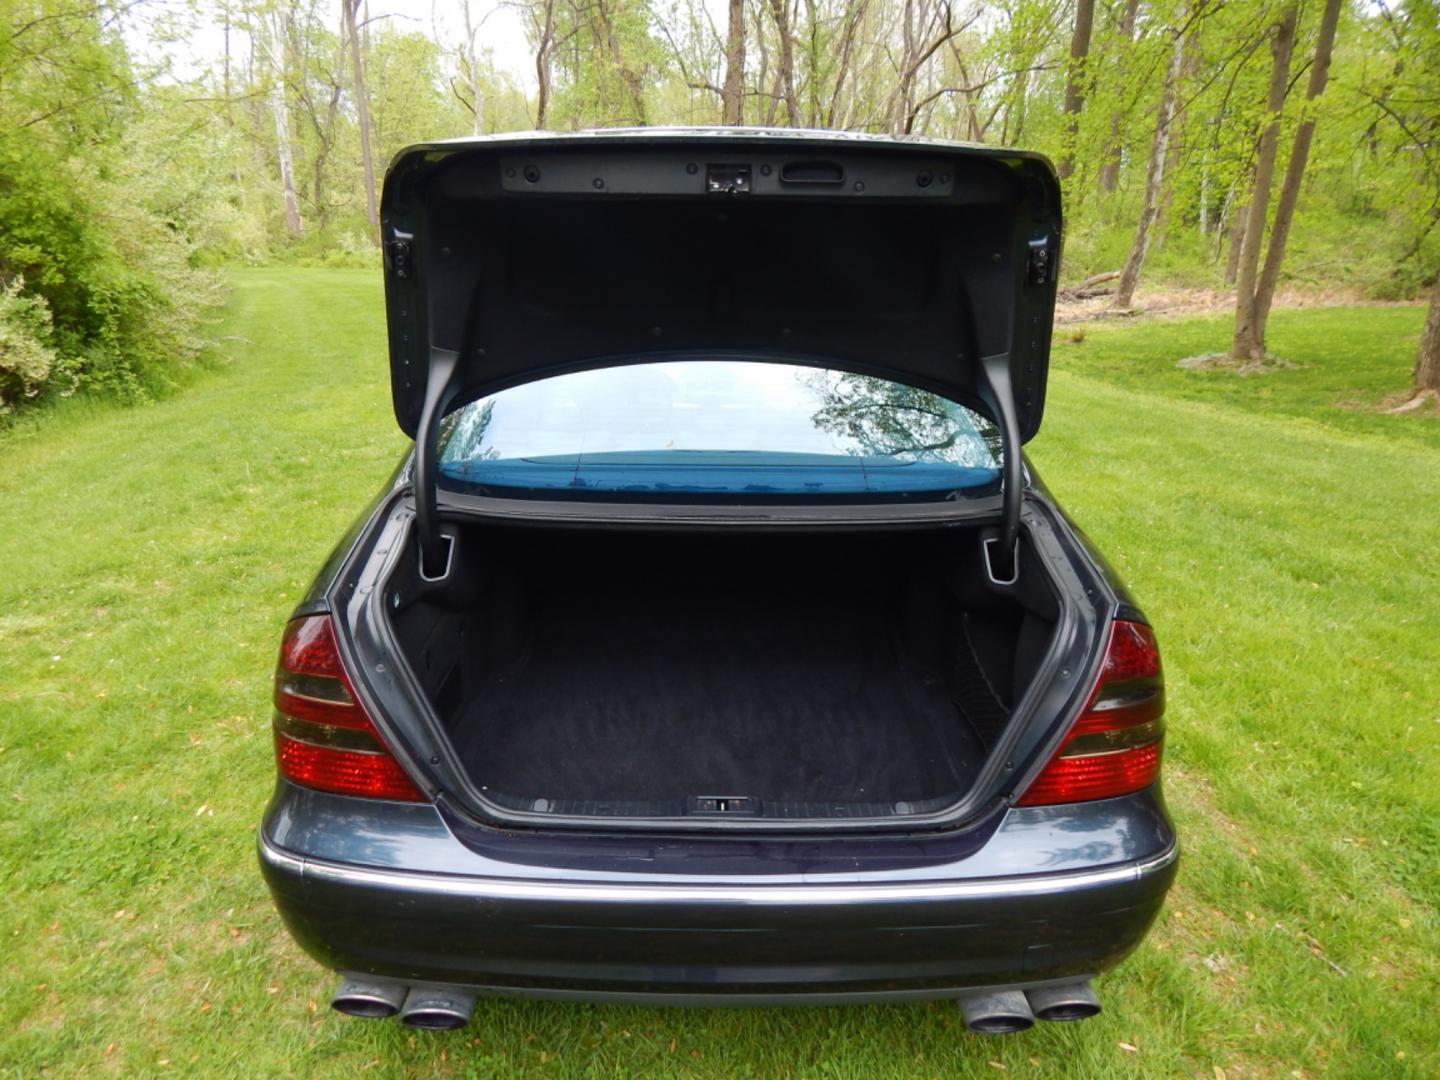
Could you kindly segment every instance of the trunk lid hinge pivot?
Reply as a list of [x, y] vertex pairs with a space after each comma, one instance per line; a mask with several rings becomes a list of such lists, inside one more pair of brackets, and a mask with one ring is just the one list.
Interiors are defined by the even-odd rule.
[[384, 246], [384, 258], [391, 273], [399, 280], [410, 280], [413, 270], [413, 256], [412, 239], [408, 236], [401, 235], [386, 242]]
[[1028, 248], [1027, 271], [1028, 283], [1032, 285], [1046, 285], [1053, 280], [1055, 268], [1054, 247], [1050, 239], [1046, 238], [1030, 241]]
[[455, 375], [459, 368], [460, 353], [432, 346], [424, 401], [417, 431], [414, 482], [417, 538], [419, 543], [422, 577], [433, 582], [446, 577], [451, 561], [451, 547], [455, 540], [440, 533], [437, 509], [438, 491], [437, 443], [440, 423], [457, 390]]
[[982, 548], [988, 573], [995, 584], [1011, 585], [1018, 579], [1018, 544], [1022, 499], [1022, 461], [1021, 442], [1010, 372], [1010, 355], [1004, 353], [981, 358], [981, 376], [978, 388], [983, 399], [991, 406], [1000, 433], [1002, 452], [1002, 521], [999, 535], [982, 539]]

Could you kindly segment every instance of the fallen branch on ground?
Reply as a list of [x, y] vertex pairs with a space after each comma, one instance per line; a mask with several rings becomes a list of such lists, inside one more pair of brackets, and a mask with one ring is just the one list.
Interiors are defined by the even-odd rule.
[[1061, 289], [1059, 295], [1062, 300], [1072, 300], [1083, 299], [1095, 296], [1107, 294], [1113, 290], [1094, 290], [1096, 286], [1120, 277], [1121, 271], [1117, 270], [1093, 275], [1073, 286]]

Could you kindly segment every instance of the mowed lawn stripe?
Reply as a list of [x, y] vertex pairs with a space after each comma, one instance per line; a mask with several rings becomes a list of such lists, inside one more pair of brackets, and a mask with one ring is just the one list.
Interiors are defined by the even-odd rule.
[[282, 621], [310, 575], [365, 499], [386, 479], [404, 445], [391, 417], [378, 276], [348, 271], [259, 270], [236, 273], [234, 298], [216, 332], [225, 363], [170, 400], [131, 410], [78, 405], [40, 417], [0, 443], [0, 777], [5, 977], [0, 983], [0, 1070], [88, 1073], [472, 1075], [885, 1077], [1011, 1074], [1046, 1076], [1273, 1074], [1435, 1075], [1440, 795], [1440, 596], [1433, 567], [1440, 452], [1417, 440], [1295, 416], [1281, 418], [1067, 370], [1062, 351], [1034, 459], [1060, 500], [1118, 565], [1158, 627], [1171, 691], [1168, 791], [1184, 832], [1186, 856], [1175, 898], [1145, 949], [1099, 987], [1108, 1012], [1084, 1025], [1047, 1025], [1007, 1042], [969, 1037], [949, 1004], [833, 1009], [687, 1011], [483, 1002], [468, 1030], [438, 1037], [328, 1015], [330, 977], [297, 951], [274, 917], [253, 860], [253, 830], [270, 787], [269, 678]]

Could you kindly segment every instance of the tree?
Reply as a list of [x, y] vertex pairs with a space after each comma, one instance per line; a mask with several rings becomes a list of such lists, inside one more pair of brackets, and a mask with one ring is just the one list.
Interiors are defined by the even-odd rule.
[[798, 126], [800, 119], [795, 87], [794, 40], [789, 0], [770, 0], [770, 10], [774, 23], [779, 49], [774, 87], [770, 95], [771, 101], [766, 120], [767, 125], [775, 125], [779, 102], [783, 101], [786, 106], [786, 125]]
[[1256, 163], [1252, 192], [1238, 262], [1235, 324], [1231, 356], [1241, 364], [1264, 360], [1264, 342], [1257, 335], [1256, 280], [1273, 182], [1281, 115], [1289, 83], [1289, 68], [1296, 30], [1297, 4], [1289, 0], [1271, 31], [1272, 64], [1266, 102], [1267, 120], [1262, 129], [1256, 151]]
[[1165, 74], [1160, 104], [1148, 161], [1143, 204], [1132, 245], [1121, 274], [1113, 306], [1122, 310], [1130, 308], [1135, 288], [1148, 251], [1152, 230], [1160, 213], [1162, 185], [1164, 181], [1172, 128], [1176, 110], [1177, 84], [1181, 71], [1185, 34], [1183, 29], [1174, 31], [1175, 40]]
[[[1106, 140], [1102, 150], [1101, 163], [1097, 176], [1097, 183], [1103, 193], [1110, 194], [1116, 190], [1120, 173], [1122, 127], [1124, 115], [1118, 106], [1111, 111]], [[1117, 23], [1117, 35], [1120, 48], [1117, 61], [1122, 62], [1134, 40], [1135, 26], [1140, 0], [1126, 0]]]
[[1413, 375], [1413, 390], [1407, 401], [1391, 411], [1406, 412], [1418, 409], [1428, 402], [1440, 402], [1440, 273], [1437, 273], [1436, 281], [1431, 293], [1427, 316], [1421, 335]]
[[535, 119], [534, 127], [538, 130], [546, 129], [551, 98], [553, 75], [552, 64], [556, 30], [556, 5], [559, 0], [537, 0], [527, 6], [530, 17], [530, 36], [534, 53], [537, 84]]
[[1065, 147], [1057, 166], [1057, 173], [1062, 180], [1068, 178], [1074, 170], [1074, 144], [1078, 129], [1079, 116], [1084, 106], [1085, 96], [1086, 62], [1090, 47], [1094, 16], [1094, 0], [1077, 0], [1070, 46], [1070, 62], [1067, 73], [1063, 110], [1066, 116]]
[[277, 6], [272, 6], [262, 14], [255, 40], [266, 62], [269, 77], [268, 102], [274, 128], [276, 161], [283, 202], [285, 227], [292, 236], [300, 234], [303, 227], [296, 188], [294, 158], [286, 77], [285, 55], [288, 23], [287, 13]]
[[869, 0], [853, 0], [842, 14], [842, 35], [836, 63], [833, 88], [823, 123], [827, 127], [837, 127], [841, 104], [847, 88], [847, 82], [851, 77], [859, 30], [867, 14]]
[[725, 55], [725, 68], [723, 92], [722, 122], [727, 125], [738, 125], [743, 123], [743, 82], [745, 57], [744, 0], [728, 0], [728, 22]]
[[[308, 149], [310, 160], [310, 189], [308, 199], [316, 225], [323, 231], [330, 223], [332, 214], [349, 193], [347, 188], [338, 199], [332, 198], [331, 187], [333, 157], [343, 135], [340, 104], [343, 93], [344, 43], [295, 12], [288, 19], [289, 39], [295, 43], [286, 50], [285, 93], [300, 115], [302, 131], [295, 134], [296, 156], [302, 158]], [[313, 147], [305, 146], [304, 129], [307, 122]]]
[[1249, 360], [1258, 360], [1264, 357], [1265, 331], [1316, 128], [1315, 104], [1325, 91], [1342, 0], [1326, 0], [1310, 74], [1306, 98], [1307, 111], [1296, 131], [1272, 227], [1264, 264], [1256, 288], [1251, 317], [1250, 340], [1246, 342]]
[[915, 104], [915, 88], [921, 72], [940, 48], [979, 16], [978, 10], [964, 23], [956, 23], [950, 0], [904, 0], [901, 17], [902, 48], [894, 88], [890, 95], [889, 130], [893, 135], [910, 134], [915, 130], [918, 110]]
[[352, 87], [356, 110], [365, 188], [367, 219], [373, 244], [379, 242], [379, 224], [377, 206], [374, 161], [371, 144], [371, 126], [368, 95], [365, 87], [364, 64], [357, 18], [357, 12], [364, 0], [342, 0], [342, 13], [344, 21], [344, 31], [348, 44], [352, 70]]
[[617, 11], [617, 5], [610, 0], [594, 0], [595, 8], [596, 32], [601, 38], [611, 66], [618, 77], [629, 100], [629, 113], [617, 118], [627, 123], [646, 125], [648, 119], [644, 88], [644, 76], [638, 66], [632, 63], [627, 51], [622, 45], [620, 29], [618, 23], [622, 16], [632, 23], [637, 13], [633, 8]]
[[462, 0], [462, 14], [465, 39], [461, 51], [461, 68], [470, 92], [469, 100], [466, 104], [472, 117], [471, 133], [478, 136], [484, 132], [484, 91], [482, 86], [477, 44], [477, 37], [480, 27], [475, 22], [472, 15], [471, 0]]

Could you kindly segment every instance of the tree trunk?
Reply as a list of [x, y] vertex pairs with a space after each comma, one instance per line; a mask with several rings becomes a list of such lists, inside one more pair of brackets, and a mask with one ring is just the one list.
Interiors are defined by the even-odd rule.
[[978, 143], [984, 141], [984, 126], [980, 118], [977, 102], [978, 90], [974, 87], [969, 68], [961, 51], [956, 42], [952, 40], [948, 45], [961, 79], [962, 87], [961, 91], [965, 120], [965, 139]]
[[465, 52], [465, 59], [471, 92], [472, 126], [472, 134], [478, 136], [483, 134], [484, 93], [480, 80], [479, 60], [476, 42], [479, 28], [473, 21], [470, 0], [464, 0], [462, 9], [466, 39]]
[[892, 135], [912, 134], [919, 109], [914, 102], [915, 87], [922, 71], [936, 52], [959, 32], [954, 22], [952, 8], [943, 0], [937, 4], [929, 0], [905, 0], [902, 16], [902, 35], [903, 49], [895, 86], [888, 100], [888, 129]]
[[1245, 229], [1249, 210], [1248, 204], [1242, 204], [1232, 210], [1229, 232], [1229, 245], [1223, 282], [1226, 287], [1235, 286], [1241, 250], [1244, 244]]
[[1440, 276], [1437, 276], [1436, 284], [1432, 293], [1426, 321], [1421, 336], [1413, 377], [1416, 396], [1440, 396]]
[[1316, 124], [1315, 111], [1310, 107], [1325, 91], [1342, 0], [1326, 0], [1306, 95], [1307, 111], [1296, 132], [1273, 222], [1265, 259], [1256, 290], [1254, 305], [1254, 338], [1263, 354], [1266, 328], [1290, 229], [1304, 177]]
[[328, 227], [331, 208], [327, 196], [326, 179], [329, 160], [336, 144], [336, 122], [342, 90], [339, 80], [340, 75], [330, 75], [331, 85], [323, 116], [317, 114], [313, 103], [305, 93], [300, 96], [300, 101], [306, 112], [316, 140], [316, 148], [312, 158], [312, 198], [318, 225], [321, 229]]
[[542, 0], [536, 33], [535, 58], [537, 81], [536, 130], [544, 129], [546, 125], [552, 78], [551, 55], [554, 46], [555, 6], [557, 0]]
[[783, 95], [787, 110], [786, 125], [793, 127], [798, 125], [801, 119], [795, 87], [794, 70], [794, 45], [792, 23], [789, 11], [789, 0], [771, 0], [771, 8], [777, 31], [779, 50], [776, 84]]
[[[1184, 160], [1190, 115], [1189, 110], [1176, 110], [1170, 136], [1164, 172], [1165, 177], [1175, 177], [1179, 175]], [[1171, 210], [1176, 190], [1172, 183], [1163, 189], [1157, 218], [1158, 228], [1151, 240], [1151, 249], [1158, 252], [1162, 249], [1173, 221]], [[1179, 94], [1179, 87], [1193, 85], [1198, 70], [1199, 48], [1193, 48], [1185, 51], [1182, 64], [1174, 83], [1175, 93]], [[1193, 24], [1189, 32], [1194, 36], [1199, 31]]]
[[728, 23], [726, 47], [726, 63], [722, 99], [722, 122], [726, 125], [739, 125], [743, 123], [743, 73], [745, 53], [744, 16], [744, 0], [728, 0]]
[[1064, 150], [1057, 167], [1057, 174], [1063, 181], [1073, 173], [1075, 145], [1080, 113], [1084, 107], [1085, 87], [1085, 68], [1092, 34], [1095, 0], [1077, 0], [1075, 18], [1070, 47], [1070, 60], [1064, 96], [1064, 112], [1067, 117]]
[[1241, 363], [1263, 359], [1263, 341], [1256, 336], [1255, 292], [1260, 250], [1262, 246], [1269, 206], [1277, 148], [1280, 117], [1288, 87], [1290, 62], [1295, 36], [1297, 4], [1288, 3], [1273, 29], [1272, 48], [1272, 70], [1267, 96], [1267, 120], [1259, 139], [1253, 188], [1238, 261], [1236, 311], [1231, 357]]
[[630, 100], [629, 114], [623, 118], [628, 123], [643, 126], [648, 123], [644, 94], [642, 75], [626, 63], [616, 30], [613, 14], [607, 0], [596, 0], [597, 10], [605, 45], [612, 62]]
[[[766, 29], [765, 4], [756, 3], [751, 6], [752, 17], [751, 39], [758, 48], [759, 61], [754, 85], [762, 92], [769, 83], [770, 60]], [[770, 114], [773, 118], [775, 102], [772, 97], [769, 104]]]
[[1210, 228], [1210, 187], [1209, 154], [1208, 148], [1202, 155], [1197, 212], [1197, 225], [1200, 236], [1204, 237], [1208, 236]]
[[1173, 52], [1165, 73], [1160, 106], [1147, 166], [1146, 184], [1141, 212], [1132, 246], [1122, 271], [1113, 305], [1116, 309], [1125, 310], [1131, 307], [1134, 292], [1145, 260], [1152, 231], [1160, 213], [1162, 187], [1166, 172], [1170, 139], [1176, 108], [1176, 93], [1184, 50], [1184, 35], [1177, 31]]
[[279, 13], [274, 13], [265, 23], [262, 33], [258, 35], [266, 63], [270, 69], [271, 85], [267, 97], [276, 135], [276, 151], [278, 171], [281, 185], [286, 229], [292, 235], [298, 235], [303, 227], [297, 198], [289, 108], [285, 80], [284, 59], [284, 27]]
[[376, 195], [374, 162], [371, 143], [371, 125], [368, 104], [368, 95], [365, 88], [363, 59], [356, 17], [357, 12], [363, 0], [344, 0], [342, 11], [344, 18], [344, 29], [348, 39], [352, 71], [352, 85], [355, 101], [365, 186], [367, 219], [372, 243], [379, 243], [379, 226]]
[[[1097, 180], [1100, 191], [1110, 195], [1117, 189], [1121, 158], [1121, 140], [1123, 115], [1117, 107], [1110, 115], [1108, 133]], [[1140, 0], [1127, 0], [1118, 23], [1119, 36], [1125, 46], [1133, 43], [1135, 26]], [[1122, 55], [1119, 62], [1123, 65], [1128, 58]]]
[[901, 16], [902, 48], [900, 67], [890, 101], [888, 125], [890, 135], [903, 134], [905, 117], [909, 110], [909, 76], [917, 49], [915, 25], [915, 0], [904, 0]]
[[866, 11], [868, 0], [858, 0], [854, 7], [850, 9], [847, 15], [840, 48], [834, 86], [824, 126], [832, 128], [836, 126], [846, 82], [849, 76], [857, 33]]
[[288, 233], [296, 236], [303, 230], [295, 187], [293, 155], [289, 132], [289, 116], [283, 83], [278, 77], [272, 86], [270, 95], [271, 109], [276, 131], [278, 168], [281, 182], [285, 222]]
[[1002, 129], [1001, 144], [1006, 145], [1018, 145], [1022, 142], [1026, 119], [1030, 74], [1027, 69], [1021, 69], [1015, 79], [1015, 86], [1010, 100], [1006, 108], [1005, 119]]

